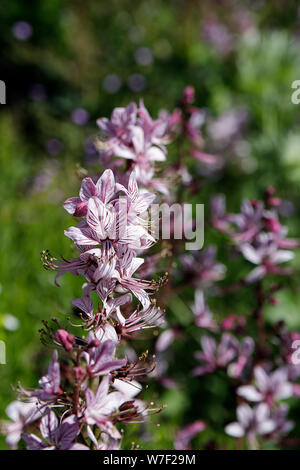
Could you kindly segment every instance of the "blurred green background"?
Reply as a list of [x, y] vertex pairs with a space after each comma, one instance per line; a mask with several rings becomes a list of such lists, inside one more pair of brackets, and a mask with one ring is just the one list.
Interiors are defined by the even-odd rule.
[[[12, 387], [20, 380], [24, 386], [33, 386], [44, 371], [51, 352], [40, 346], [38, 330], [42, 320], [54, 316], [61, 318], [70, 311], [69, 301], [80, 295], [80, 279], [65, 275], [60, 289], [53, 285], [54, 274], [44, 271], [40, 261], [40, 251], [47, 249], [57, 256], [70, 256], [72, 251], [70, 242], [62, 233], [73, 221], [61, 206], [62, 201], [78, 192], [80, 170], [98, 162], [91, 143], [97, 135], [96, 118], [110, 115], [113, 108], [143, 97], [147, 107], [154, 117], [161, 108], [173, 110], [186, 84], [196, 88], [197, 105], [206, 109], [209, 123], [237, 109], [246, 114], [245, 125], [233, 145], [221, 143], [217, 151], [227, 159], [226, 169], [204, 188], [198, 199], [208, 204], [208, 196], [218, 191], [228, 195], [229, 210], [238, 211], [242, 197], [260, 197], [267, 185], [275, 185], [280, 197], [288, 201], [285, 221], [294, 237], [300, 234], [300, 140], [299, 127], [300, 107], [291, 103], [292, 82], [300, 78], [299, 36], [300, 32], [299, 2], [282, 0], [267, 1], [157, 0], [137, 1], [48, 0], [38, 1], [2, 0], [0, 6], [0, 79], [6, 81], [7, 105], [0, 105], [0, 190], [1, 194], [0, 269], [0, 337], [7, 345], [7, 365], [0, 365], [0, 418], [5, 417], [5, 406], [16, 397]], [[206, 431], [206, 440], [217, 431], [223, 444], [229, 439], [223, 433], [224, 420], [232, 418], [222, 400], [228, 393], [220, 377], [208, 377], [199, 396], [197, 379], [193, 393], [188, 395], [185, 389], [186, 361], [182, 361], [182, 367], [177, 367], [177, 379], [181, 385], [172, 390], [163, 389], [153, 383], [147, 392], [151, 398], [156, 394], [160, 403], [168, 403], [168, 408], [143, 431], [143, 448], [172, 448], [174, 435], [179, 427], [197, 418], [210, 418], [212, 427]], [[290, 282], [292, 289], [289, 295], [282, 294], [280, 306], [269, 313], [270, 321], [285, 318], [291, 328], [300, 328], [300, 277], [297, 273]], [[190, 324], [185, 301], [172, 301], [168, 311], [171, 325], [187, 315], [185, 323]], [[222, 312], [244, 313], [245, 307], [242, 299], [237, 296], [235, 304], [216, 306]], [[127, 447], [132, 440], [140, 444], [135, 425], [128, 428]], [[207, 150], [215, 150], [213, 133], [207, 132]], [[209, 397], [216, 391], [219, 399], [212, 410]], [[299, 254], [293, 264], [298, 267]], [[202, 434], [195, 446], [201, 445]], [[2, 438], [0, 448], [6, 448]]]

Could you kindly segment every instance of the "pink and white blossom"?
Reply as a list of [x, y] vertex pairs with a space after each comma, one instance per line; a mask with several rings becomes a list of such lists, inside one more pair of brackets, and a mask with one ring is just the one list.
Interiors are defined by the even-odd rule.
[[271, 407], [279, 400], [287, 399], [293, 395], [293, 386], [288, 380], [288, 369], [283, 367], [272, 372], [268, 373], [260, 366], [256, 366], [254, 370], [254, 375], [255, 385], [245, 385], [238, 388], [237, 391], [238, 395], [251, 402], [257, 402], [264, 401]]
[[237, 409], [237, 415], [238, 421], [228, 424], [225, 428], [225, 432], [229, 435], [236, 438], [246, 436], [251, 444], [255, 444], [256, 435], [263, 435], [272, 433], [276, 428], [276, 423], [274, 419], [272, 419], [269, 407], [264, 403], [260, 403], [252, 408], [246, 404], [239, 405]]

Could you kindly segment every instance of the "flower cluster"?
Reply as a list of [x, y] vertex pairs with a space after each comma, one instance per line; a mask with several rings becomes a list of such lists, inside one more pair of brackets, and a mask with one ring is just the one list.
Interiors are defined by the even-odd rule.
[[105, 154], [133, 159], [135, 163], [126, 177], [117, 180], [112, 169], [106, 169], [98, 179], [87, 177], [82, 180], [79, 196], [67, 199], [63, 205], [67, 212], [79, 220], [77, 224], [68, 228], [64, 233], [74, 244], [79, 253], [77, 258], [55, 259], [46, 250], [41, 254], [45, 268], [58, 271], [56, 279], [67, 272], [84, 277], [82, 296], [72, 300], [71, 304], [81, 321], [69, 324], [89, 333], [87, 337], [76, 335], [55, 321], [53, 327], [46, 321], [41, 332], [42, 341], [46, 344], [53, 344], [63, 352], [63, 360], [59, 359], [58, 350], [54, 351], [47, 373], [39, 381], [39, 388], [27, 389], [20, 385], [18, 389], [20, 400], [9, 405], [7, 412], [14, 422], [4, 424], [8, 445], [15, 449], [21, 437], [29, 449], [91, 450], [119, 449], [123, 438], [117, 423], [140, 422], [146, 420], [148, 415], [161, 409], [136, 398], [143, 388], [136, 379], [152, 372], [155, 366], [154, 361], [147, 352], [138, 357], [133, 354], [122, 357], [119, 346], [145, 329], [157, 327], [163, 322], [163, 313], [150, 297], [166, 279], [146, 280], [135, 275], [145, 260], [141, 256], [155, 241], [148, 229], [148, 209], [157, 194], [140, 188], [137, 182], [149, 183], [154, 171], [153, 162], [164, 160], [166, 152], [163, 142], [168, 130], [164, 120], [152, 121], [142, 102], [138, 111], [136, 106], [131, 104], [125, 109], [115, 108], [111, 121], [103, 118], [98, 121], [99, 126], [109, 138], [105, 144]]
[[[84, 274], [88, 282], [84, 287], [84, 298], [76, 300], [78, 308], [82, 308], [81, 302], [88, 304], [86, 297], [95, 289], [106, 307], [109, 295], [114, 291], [121, 293], [129, 290], [139, 299], [145, 309], [150, 306], [150, 301], [147, 292], [155, 290], [156, 284], [132, 277], [143, 262], [142, 258], [136, 256], [137, 252], [149, 248], [155, 241], [148, 231], [147, 222], [147, 209], [155, 197], [154, 193], [139, 190], [134, 171], [130, 175], [127, 188], [116, 182], [112, 170], [106, 170], [95, 184], [90, 178], [85, 178], [82, 182], [79, 198], [70, 198], [63, 204], [66, 210], [76, 216], [84, 217], [76, 227], [71, 227], [65, 231], [65, 235], [73, 241], [80, 252], [80, 256], [75, 259], [58, 262], [57, 267], [59, 275], [67, 271], [77, 274]], [[119, 303], [124, 303], [121, 299], [110, 301], [110, 307], [113, 311]], [[85, 313], [89, 315], [91, 306], [85, 305]]]
[[287, 238], [287, 228], [281, 225], [276, 208], [281, 205], [281, 200], [275, 196], [275, 192], [273, 188], [269, 188], [266, 192], [265, 202], [254, 200], [245, 200], [242, 205], [240, 214], [226, 213], [224, 200], [222, 196], [217, 196], [212, 199], [212, 212], [213, 214], [212, 223], [214, 227], [230, 236], [238, 251], [240, 251], [246, 260], [257, 266], [249, 274], [245, 279], [248, 284], [259, 280], [269, 273], [282, 275], [287, 274], [291, 274], [291, 270], [283, 268], [279, 265], [290, 260], [294, 257], [293, 249], [299, 246], [299, 242], [295, 239]]
[[[264, 310], [267, 305], [277, 306], [276, 292], [284, 286], [279, 279], [292, 273], [292, 268], [280, 265], [293, 259], [295, 250], [299, 245], [298, 240], [287, 237], [287, 228], [281, 224], [279, 217], [282, 202], [273, 188], [267, 188], [263, 200], [244, 200], [239, 214], [226, 213], [224, 196], [214, 196], [211, 203], [211, 228], [227, 235], [230, 240], [226, 248], [231, 260], [243, 259], [255, 265], [254, 269], [242, 278], [226, 285], [226, 275], [233, 276], [225, 264], [218, 261], [216, 246], [211, 245], [199, 252], [183, 253], [179, 244], [173, 246], [173, 251], [178, 257], [171, 274], [177, 296], [187, 288], [193, 287], [194, 301], [190, 306], [194, 325], [192, 336], [200, 345], [193, 354], [197, 363], [192, 372], [195, 378], [213, 374], [225, 373], [228, 381], [236, 393], [238, 421], [225, 425], [225, 433], [236, 438], [245, 437], [245, 443], [252, 448], [259, 448], [266, 438], [281, 445], [285, 435], [295, 427], [289, 417], [290, 405], [284, 401], [299, 396], [300, 387], [297, 382], [300, 376], [299, 366], [294, 365], [291, 358], [293, 340], [300, 338], [298, 333], [288, 331], [283, 322], [270, 326], [265, 323]], [[187, 320], [164, 331], [157, 341], [156, 347], [160, 362], [158, 378], [165, 387], [172, 388], [179, 385], [170, 372], [171, 361], [176, 362], [176, 353], [172, 354], [172, 343], [185, 342], [188, 337], [186, 330]], [[247, 291], [254, 303], [253, 311], [247, 314], [231, 313], [224, 317], [210, 309], [211, 299], [237, 293], [237, 291]], [[188, 424], [179, 430], [174, 441], [175, 448], [190, 449], [190, 440], [210, 424], [206, 421], [202, 428], [196, 423], [203, 422], [200, 414], [200, 421]], [[199, 129], [192, 133], [188, 122], [185, 137], [195, 146], [200, 145], [201, 134]], [[183, 101], [187, 109], [194, 100], [193, 90], [186, 89]], [[196, 186], [195, 178], [191, 177], [188, 187], [192, 194]], [[174, 276], [179, 280], [174, 282]]]
[[[235, 391], [238, 400], [237, 415], [238, 420], [225, 426], [225, 432], [232, 437], [239, 438], [246, 437], [249, 448], [259, 448], [261, 439], [269, 439], [280, 443], [284, 436], [294, 427], [294, 423], [288, 418], [289, 406], [284, 400], [299, 396], [299, 386], [297, 382], [300, 375], [299, 366], [293, 364], [291, 359], [292, 343], [300, 337], [296, 332], [288, 332], [283, 323], [266, 328], [264, 317], [264, 308], [268, 303], [277, 306], [276, 291], [282, 287], [273, 281], [273, 275], [281, 276], [291, 274], [290, 268], [283, 268], [279, 265], [293, 258], [294, 254], [292, 250], [299, 245], [298, 241], [287, 237], [287, 228], [281, 225], [277, 210], [281, 203], [272, 187], [265, 192], [265, 202], [244, 200], [240, 214], [226, 213], [224, 197], [216, 195], [212, 202], [212, 226], [231, 237], [234, 257], [238, 255], [258, 266], [244, 278], [222, 288], [212, 285], [225, 277], [225, 271], [216, 260], [216, 251], [211, 247], [201, 253], [181, 255], [181, 264], [185, 270], [184, 276], [195, 289], [195, 301], [191, 308], [193, 312], [195, 325], [202, 329], [200, 340], [201, 350], [194, 353], [198, 364], [193, 371], [194, 376], [202, 376], [224, 370]], [[255, 305], [254, 311], [248, 317], [232, 314], [218, 321], [208, 306], [206, 298], [208, 294], [218, 296], [230, 294], [242, 289], [248, 289], [253, 297]], [[246, 336], [250, 323], [256, 331]], [[268, 283], [263, 284], [263, 277], [268, 277]]]
[[[74, 244], [78, 254], [72, 258], [53, 258], [47, 250], [41, 254], [46, 269], [57, 271], [55, 282], [66, 273], [83, 277], [82, 294], [71, 301], [75, 319], [66, 327], [55, 320], [50, 324], [45, 321], [41, 334], [42, 343], [55, 347], [47, 373], [39, 379], [39, 388], [28, 389], [18, 385], [19, 399], [8, 406], [7, 413], [12, 421], [2, 424], [10, 448], [17, 448], [21, 439], [32, 450], [119, 450], [122, 443], [121, 424], [142, 422], [162, 408], [139, 398], [144, 376], [154, 377], [160, 386], [170, 389], [192, 383], [198, 387], [213, 374], [221, 376], [237, 400], [236, 422], [230, 410], [224, 410], [223, 433], [237, 439], [236, 447], [260, 448], [266, 438], [280, 445], [286, 434], [293, 428], [288, 400], [300, 396], [300, 367], [292, 362], [294, 340], [300, 344], [300, 334], [287, 329], [284, 322], [266, 324], [264, 307], [277, 305], [276, 292], [284, 286], [284, 277], [292, 273], [291, 267], [281, 266], [292, 259], [299, 242], [287, 236], [287, 228], [280, 223], [279, 215], [282, 202], [273, 188], [267, 188], [263, 200], [243, 200], [240, 213], [226, 213], [225, 197], [216, 195], [211, 200], [211, 215], [208, 229], [217, 237], [230, 239], [222, 252], [212, 243], [200, 251], [184, 252], [182, 239], [175, 234], [176, 213], [168, 222], [169, 238], [156, 244], [156, 251], [147, 252], [156, 242], [151, 231], [149, 208], [159, 193], [160, 200], [182, 202], [182, 193], [192, 198], [201, 190], [202, 178], [208, 180], [211, 170], [221, 170], [226, 161], [203, 152], [204, 143], [202, 130], [205, 120], [205, 111], [194, 106], [195, 94], [193, 87], [187, 87], [174, 112], [161, 111], [157, 120], [152, 119], [142, 102], [114, 110], [110, 119], [100, 118], [97, 122], [102, 134], [97, 144], [102, 164], [106, 169], [102, 174], [82, 178], [79, 196], [67, 199], [62, 207], [78, 221], [64, 232]], [[145, 329], [158, 328], [164, 321], [164, 311], [157, 306], [153, 295], [162, 286], [158, 304], [171, 305], [177, 313], [155, 341], [155, 357], [150, 357], [148, 351], [137, 354], [132, 347], [134, 337]], [[219, 140], [218, 153], [224, 143], [226, 149], [239, 136], [245, 115], [226, 115], [209, 128], [210, 137]], [[173, 437], [174, 447], [179, 450], [191, 449], [193, 439], [210, 427], [209, 417], [195, 415], [193, 419], [178, 429]], [[166, 161], [166, 144], [178, 138], [178, 159], [168, 166], [157, 168], [157, 163]], [[176, 345], [181, 342], [184, 346], [184, 360], [192, 362], [183, 379], [177, 372], [176, 354], [183, 351]], [[235, 293], [248, 296], [250, 308], [234, 308]], [[231, 268], [231, 261], [238, 261], [244, 274], [241, 279]], [[223, 296], [232, 310], [219, 311], [218, 302]], [[190, 304], [184, 305], [181, 298], [186, 289]], [[245, 260], [256, 266], [249, 274]], [[219, 446], [216, 441], [207, 444], [208, 448]], [[186, 228], [181, 220], [182, 235]]]
[[113, 112], [110, 120], [106, 118], [98, 118], [97, 123], [105, 138], [98, 141], [98, 148], [101, 154], [101, 160], [106, 166], [111, 166], [116, 169], [123, 163], [119, 160], [115, 161], [111, 157], [118, 157], [128, 160], [127, 170], [134, 169], [138, 183], [145, 187], [151, 187], [163, 192], [166, 191], [165, 183], [158, 178], [154, 178], [156, 169], [154, 163], [166, 161], [166, 144], [170, 142], [172, 133], [172, 129], [176, 126], [176, 117], [169, 116], [168, 113], [163, 113], [158, 119], [153, 120], [141, 100], [138, 108], [135, 103], [131, 103], [125, 108], [116, 108]]

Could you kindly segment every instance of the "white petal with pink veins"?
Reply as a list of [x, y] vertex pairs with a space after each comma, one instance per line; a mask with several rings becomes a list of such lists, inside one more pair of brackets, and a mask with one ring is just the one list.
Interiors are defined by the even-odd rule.
[[81, 203], [81, 199], [78, 197], [72, 197], [68, 199], [63, 203], [63, 205], [64, 209], [69, 213], [72, 215], [75, 213], [77, 205]]
[[89, 228], [80, 228], [71, 226], [66, 230], [64, 232], [65, 235], [72, 240], [75, 244], [80, 245], [85, 245], [90, 246], [99, 244], [99, 240], [95, 240], [95, 233]]
[[81, 188], [79, 194], [82, 201], [87, 200], [96, 194], [96, 187], [91, 178], [87, 177], [82, 180]]
[[112, 199], [115, 193], [115, 179], [112, 170], [108, 169], [104, 171], [104, 172], [98, 180], [96, 184], [96, 187], [99, 194], [99, 196], [104, 203], [106, 203]]

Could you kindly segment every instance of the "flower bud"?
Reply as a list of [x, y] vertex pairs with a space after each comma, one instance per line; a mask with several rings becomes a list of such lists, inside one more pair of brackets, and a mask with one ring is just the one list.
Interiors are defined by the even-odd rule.
[[271, 206], [276, 207], [280, 206], [282, 201], [281, 200], [280, 198], [276, 197], [270, 197], [269, 199], [268, 197], [267, 203]]
[[191, 104], [194, 102], [195, 98], [195, 91], [194, 87], [190, 86], [187, 86], [184, 90], [183, 96], [183, 100], [185, 104]]
[[267, 218], [265, 222], [266, 227], [274, 233], [278, 233], [281, 231], [281, 227], [282, 228], [280, 223], [277, 219], [273, 218]]
[[66, 331], [67, 330], [59, 329], [56, 333], [56, 337], [57, 341], [61, 344], [66, 351], [71, 351], [75, 342], [75, 337], [71, 334]]
[[236, 317], [233, 313], [222, 320], [221, 325], [222, 330], [228, 331], [229, 330], [233, 329], [234, 326], [236, 322]]
[[79, 380], [84, 376], [85, 372], [83, 368], [81, 367], [75, 367], [74, 370], [74, 376], [76, 380]]
[[266, 192], [267, 196], [272, 196], [274, 195], [276, 191], [274, 187], [271, 186], [267, 188]]
[[89, 341], [88, 348], [98, 347], [100, 344], [100, 340], [96, 338], [94, 339], [90, 342]]

